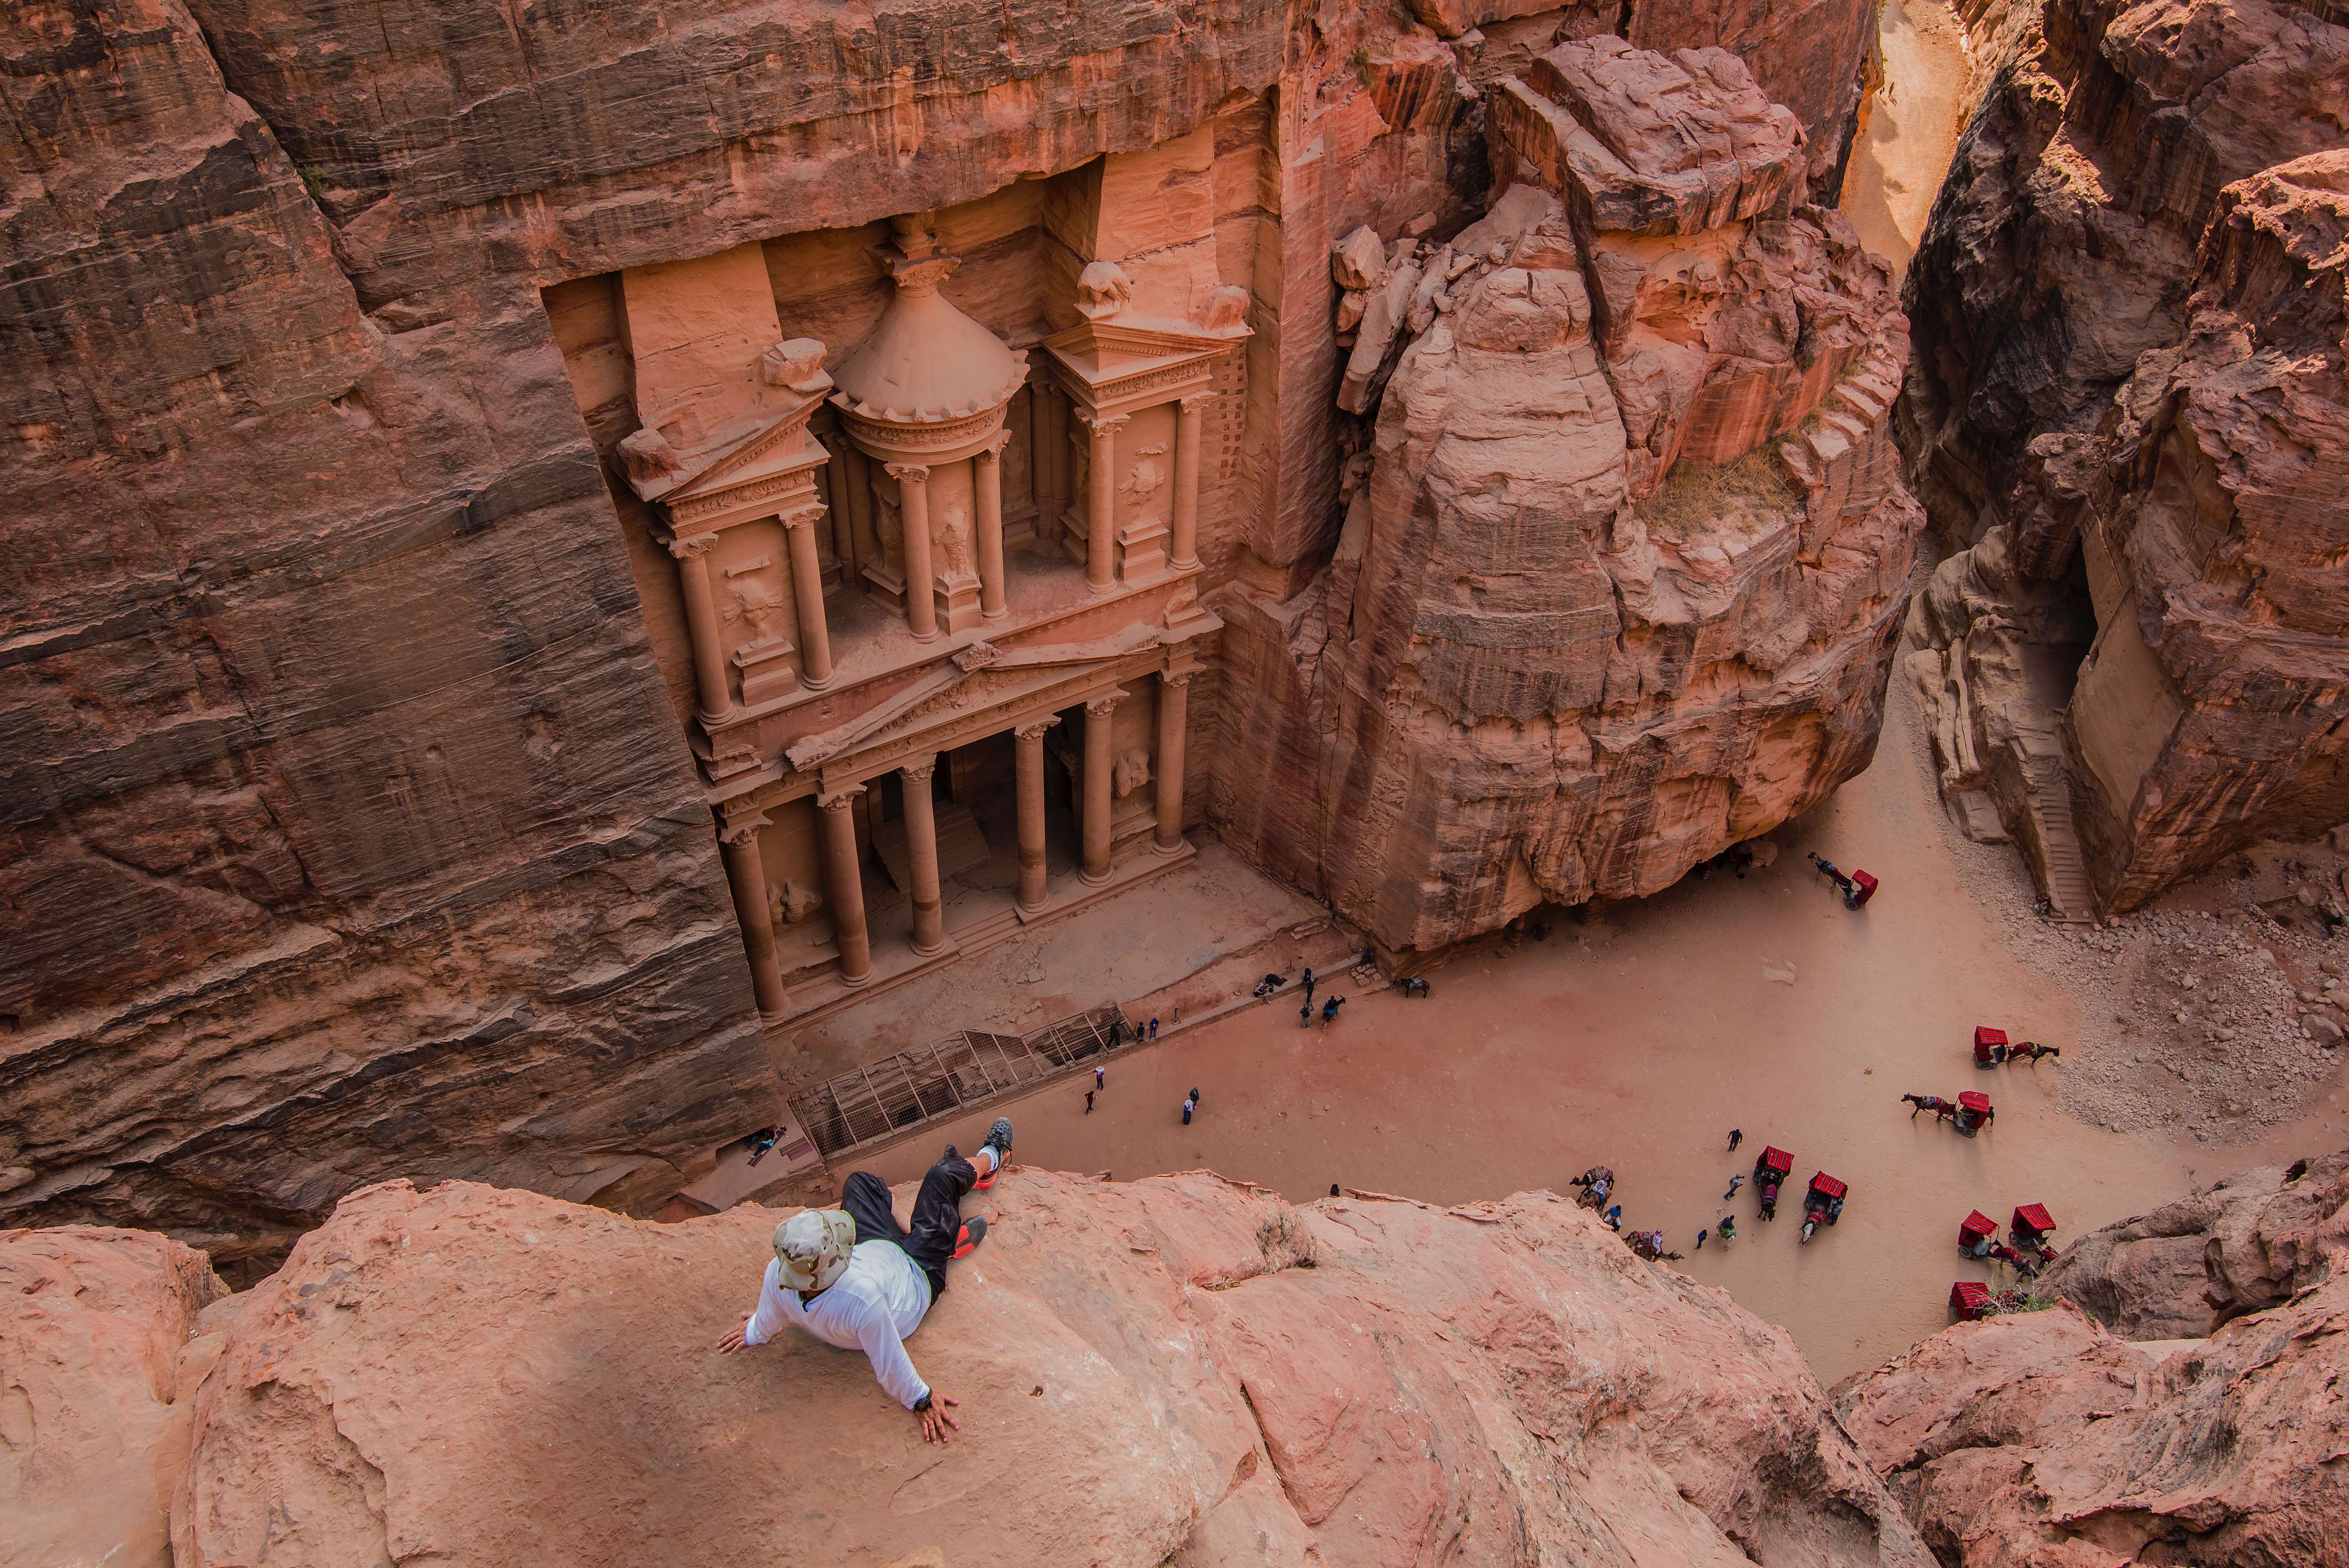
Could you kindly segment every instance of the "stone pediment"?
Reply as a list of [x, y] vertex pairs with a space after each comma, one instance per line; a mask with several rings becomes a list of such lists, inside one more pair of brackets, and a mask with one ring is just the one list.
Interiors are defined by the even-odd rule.
[[806, 737], [786, 748], [783, 757], [793, 769], [809, 770], [841, 754], [908, 737], [952, 714], [983, 709], [1007, 698], [1044, 688], [1088, 667], [1109, 668], [1118, 660], [1163, 641], [1156, 628], [1142, 627], [1116, 636], [1083, 643], [1004, 649], [985, 642], [974, 642], [889, 701], [831, 730]]
[[1154, 393], [1152, 402], [1175, 396], [1191, 384], [1204, 385], [1212, 373], [1214, 360], [1251, 332], [1243, 323], [1227, 334], [1213, 335], [1114, 319], [1089, 320], [1044, 339], [1042, 346], [1063, 374], [1062, 380], [1081, 400], [1097, 408]]
[[[823, 391], [805, 396], [783, 415], [762, 423], [730, 441], [721, 442], [680, 472], [630, 483], [641, 499], [675, 508], [689, 500], [712, 500], [726, 490], [761, 477], [771, 469], [796, 466], [790, 460], [812, 455], [805, 433], [810, 418], [823, 400]], [[821, 447], [812, 449], [812, 455], [822, 457]]]

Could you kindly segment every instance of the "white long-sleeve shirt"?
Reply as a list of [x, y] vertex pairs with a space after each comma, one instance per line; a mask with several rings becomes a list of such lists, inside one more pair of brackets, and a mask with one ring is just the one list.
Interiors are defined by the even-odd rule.
[[929, 1283], [923, 1272], [896, 1244], [877, 1239], [855, 1246], [847, 1268], [832, 1285], [804, 1304], [797, 1293], [779, 1288], [779, 1262], [769, 1260], [757, 1307], [743, 1333], [746, 1345], [767, 1344], [787, 1321], [794, 1324], [835, 1347], [863, 1349], [881, 1386], [908, 1410], [931, 1391], [914, 1368], [902, 1342], [917, 1328], [932, 1301]]

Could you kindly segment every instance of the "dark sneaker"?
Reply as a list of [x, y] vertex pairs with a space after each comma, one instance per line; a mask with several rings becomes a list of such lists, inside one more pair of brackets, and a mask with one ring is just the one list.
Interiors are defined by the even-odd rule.
[[1006, 1165], [1012, 1144], [1012, 1125], [1008, 1118], [997, 1118], [991, 1126], [982, 1148], [994, 1152], [993, 1169], [974, 1181], [974, 1190], [986, 1191], [991, 1188]]
[[960, 1259], [968, 1255], [983, 1240], [988, 1229], [987, 1221], [982, 1217], [972, 1217], [962, 1222], [955, 1248], [949, 1256], [953, 1259]]

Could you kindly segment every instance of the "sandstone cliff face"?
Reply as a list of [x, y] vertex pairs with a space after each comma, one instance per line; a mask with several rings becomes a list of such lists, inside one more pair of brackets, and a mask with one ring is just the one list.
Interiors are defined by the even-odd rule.
[[[730, 1359], [711, 1346], [750, 1306], [779, 1212], [752, 1207], [665, 1227], [516, 1191], [393, 1182], [352, 1194], [274, 1277], [229, 1305], [223, 1348], [194, 1402], [192, 1453], [159, 1456], [180, 1567], [262, 1562], [644, 1563], [887, 1563], [936, 1548], [951, 1564], [1398, 1564], [1442, 1562], [1879, 1563], [1921, 1568], [1930, 1561], [1829, 1411], [1790, 1340], [1713, 1292], [1637, 1259], [1592, 1216], [1546, 1192], [1444, 1212], [1401, 1200], [1340, 1199], [1299, 1208], [1203, 1173], [1116, 1184], [1013, 1170], [991, 1196], [995, 1224], [907, 1346], [925, 1378], [961, 1401], [962, 1435], [937, 1449], [874, 1384], [864, 1358], [798, 1335]], [[80, 1256], [90, 1239], [42, 1232], [43, 1246]], [[144, 1388], [135, 1354], [120, 1353], [112, 1375]], [[44, 1427], [40, 1443], [66, 1445], [79, 1434]]]
[[[1216, 262], [1252, 290], [1247, 385], [1206, 573], [1263, 602], [1193, 697], [1195, 729], [1274, 738], [1281, 779], [1313, 773], [1333, 716], [1288, 628], [1320, 624], [1341, 519], [1332, 241], [1367, 223], [1381, 237], [1454, 231], [1485, 187], [1476, 106], [1497, 76], [1626, 12], [1530, 10], [1446, 43], [1402, 5], [980, 6], [918, 0], [866, 7], [695, 0], [659, 8], [507, 7], [481, 0], [394, 0], [359, 11], [280, 0], [105, 0], [9, 12], [0, 36], [9, 112], [5, 387], [0, 779], [9, 832], [0, 867], [0, 1169], [32, 1172], [0, 1196], [10, 1220], [155, 1222], [205, 1243], [224, 1270], [272, 1257], [351, 1188], [396, 1173], [471, 1176], [628, 1208], [657, 1201], [777, 1106], [706, 801], [678, 729], [607, 483], [550, 325], [543, 291], [583, 279], [981, 199], [1018, 181], [1210, 131], [1216, 175], [1259, 199], [1216, 210]], [[1859, 71], [1868, 5], [1630, 8], [1634, 41], [1749, 47], [1763, 96], [1795, 105], [1816, 173]], [[1394, 917], [1399, 940], [1473, 931], [1532, 885], [1478, 856], [1526, 825], [1503, 812], [1502, 835], [1439, 819], [1413, 830], [1452, 845], [1430, 902], [1474, 912]], [[1766, 799], [1805, 799], [1864, 754], [1870, 707], [1828, 676], [1785, 724], [1836, 729]], [[1236, 842], [1315, 887], [1319, 834], [1244, 826]], [[1195, 765], [1228, 795], [1266, 777], [1258, 752], [1201, 747]], [[1664, 460], [1682, 411], [1640, 418], [1623, 472]], [[1715, 564], [1692, 628], [1747, 579]], [[1815, 387], [1754, 424], [1804, 417]], [[1605, 883], [1646, 886], [1668, 854]], [[1440, 790], [1421, 789], [1412, 810], [1452, 814]]]
[[[1313, 760], [1299, 789], [1231, 799], [1226, 827], [1396, 948], [1433, 947], [1490, 929], [1536, 903], [1654, 892], [1701, 860], [1815, 805], [1870, 759], [1920, 516], [1899, 483], [1888, 416], [1906, 345], [1885, 264], [1864, 254], [1838, 213], [1805, 204], [1800, 130], [1724, 52], [1653, 54], [1606, 38], [1562, 46], [1485, 95], [1496, 162], [1525, 181], [1451, 244], [1393, 258], [1363, 317], [1344, 396], [1370, 381], [1381, 330], [1399, 346], [1337, 553], [1319, 592], [1284, 604], [1242, 594], [1226, 611], [1237, 686], [1257, 688], [1253, 711], [1232, 699], [1231, 754], [1275, 769], [1300, 750]], [[1243, 669], [1238, 650], [1277, 636], [1282, 653]]]
[[2296, 1174], [2274, 1168], [2238, 1173], [2171, 1203], [2084, 1236], [2068, 1247], [2044, 1274], [2042, 1289], [2062, 1292], [2126, 1339], [2200, 1337], [2236, 1317], [2273, 1307], [2329, 1276], [2349, 1247], [2349, 1152], [2302, 1164]]
[[2228, 1324], [2207, 1341], [2175, 1349], [2131, 1345], [2106, 1333], [2072, 1306], [1956, 1326], [1886, 1367], [1839, 1383], [1832, 1395], [1845, 1428], [1866, 1450], [1940, 1562], [1953, 1568], [2121, 1568], [2125, 1564], [2320, 1563], [2334, 1560], [2349, 1526], [2349, 1488], [2339, 1463], [2349, 1432], [2337, 1385], [2349, 1372], [2349, 1337], [2339, 1331], [2349, 1300], [2349, 1278], [2333, 1278], [2285, 1305]]
[[[1904, 406], [1913, 486], [1951, 542], [1974, 545], [1980, 564], [1955, 568], [1994, 592], [1931, 624], [1919, 678], [1940, 702], [1945, 788], [1989, 790], [2050, 874], [2033, 817], [2073, 818], [2095, 902], [2124, 909], [2255, 838], [2311, 838], [2349, 814], [2336, 736], [2349, 665], [2329, 530], [2330, 500], [2349, 477], [2349, 401], [2344, 394], [2345, 169], [2349, 29], [2322, 12], [2248, 0], [2159, 0], [2126, 9], [2060, 1], [2045, 7], [2044, 34], [2004, 28], [2013, 56], [1973, 117], [1909, 279], [1917, 351]], [[2066, 765], [2025, 784], [2032, 755]], [[2036, 684], [2018, 666], [2034, 656], [2049, 666]]]

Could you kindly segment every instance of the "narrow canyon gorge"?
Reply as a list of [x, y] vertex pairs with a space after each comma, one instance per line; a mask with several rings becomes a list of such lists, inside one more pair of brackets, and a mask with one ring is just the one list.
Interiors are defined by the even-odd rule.
[[[494, 3], [490, 0], [43, 0], [0, 17], [5, 249], [0, 935], [0, 1565], [481, 1563], [1965, 1564], [1969, 1568], [2317, 1563], [2348, 1531], [2343, 1085], [2349, 835], [2349, 13], [2335, 0], [1319, 0]], [[980, 1229], [906, 1349], [961, 1399], [964, 1430], [937, 1449], [847, 1354], [792, 1329], [743, 1360], [710, 1348], [853, 1170], [904, 1181], [978, 1156], [994, 1117]], [[1868, 1264], [1865, 1246], [1924, 1249], [2024, 1168], [1926, 1123], [1845, 1135], [1857, 1078], [1872, 1112], [1955, 1065], [2048, 1152], [2028, 1178], [2081, 1238], [1971, 1322], [1870, 1297], [1944, 1264]], [[1856, 1224], [1819, 1243], [1752, 1226], [1730, 1276], [1712, 1165], [1765, 1115], [1853, 1180]], [[1711, 1229], [1638, 1255], [1568, 1178], [1609, 1158]], [[1977, 1080], [1955, 1011], [2032, 1024], [2064, 1057]], [[1776, 1059], [1794, 1084], [1757, 1093], [1730, 1075]]]

